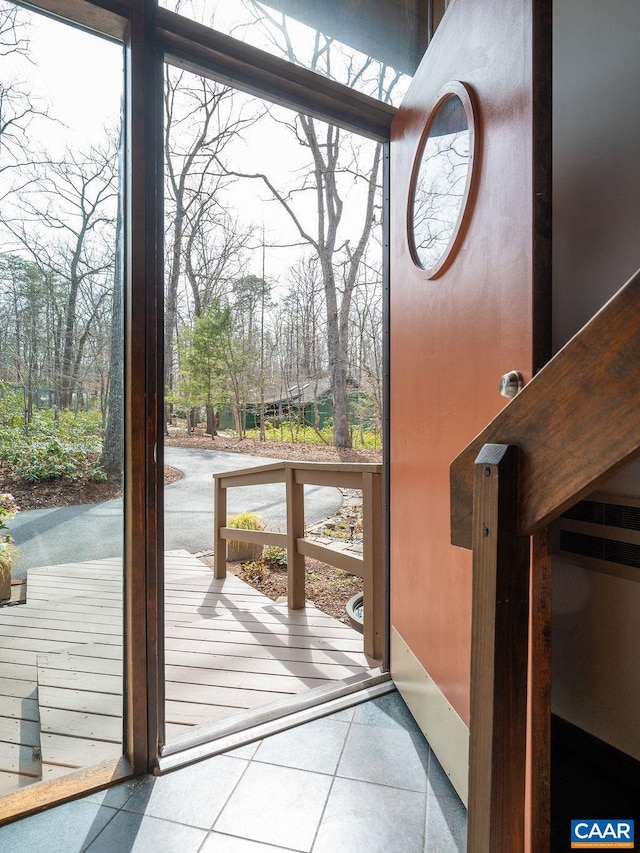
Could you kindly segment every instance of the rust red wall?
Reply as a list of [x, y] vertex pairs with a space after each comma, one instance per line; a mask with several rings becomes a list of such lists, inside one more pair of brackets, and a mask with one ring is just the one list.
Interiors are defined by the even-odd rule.
[[[471, 608], [471, 555], [449, 542], [449, 463], [507, 402], [498, 393], [499, 378], [509, 370], [520, 370], [528, 381], [532, 370], [533, 334], [532, 42], [530, 1], [454, 0], [446, 14], [394, 123], [391, 152], [391, 407], [391, 622], [462, 719], [468, 724]], [[453, 79], [470, 84], [477, 100], [481, 146], [477, 191], [464, 240], [450, 268], [436, 280], [428, 280], [410, 258], [407, 236], [407, 209], [412, 166], [429, 109], [441, 87]]]

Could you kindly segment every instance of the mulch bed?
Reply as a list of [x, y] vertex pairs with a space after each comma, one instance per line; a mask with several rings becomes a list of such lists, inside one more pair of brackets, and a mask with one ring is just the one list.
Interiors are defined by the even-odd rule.
[[206, 449], [287, 460], [333, 462], [363, 462], [382, 463], [382, 450], [361, 450], [338, 448], [332, 446], [285, 442], [262, 442], [258, 439], [248, 438], [241, 440], [221, 433], [212, 439], [209, 435], [189, 434], [185, 429], [171, 428], [169, 437], [165, 439], [166, 446], [192, 447], [198, 449]]
[[[0, 470], [0, 493], [10, 492], [14, 497], [21, 510], [28, 510], [79, 505], [101, 502], [122, 496], [122, 486], [120, 478], [108, 480], [102, 483], [96, 483], [84, 478], [73, 481], [57, 479], [34, 482], [28, 482], [7, 471]], [[165, 485], [174, 482], [183, 476], [179, 470], [165, 466]]]
[[120, 479], [99, 483], [95, 483], [83, 478], [73, 481], [62, 479], [56, 479], [33, 482], [25, 481], [15, 475], [5, 471], [0, 471], [0, 492], [11, 492], [21, 509], [28, 510], [76, 505], [100, 502], [117, 497], [121, 494], [121, 484]]
[[[305, 598], [323, 612], [347, 624], [346, 605], [349, 599], [363, 588], [361, 579], [307, 557], [305, 559], [306, 571]], [[251, 586], [261, 592], [273, 601], [287, 597], [287, 566], [268, 569], [260, 571], [258, 562], [246, 564], [228, 564], [228, 569]]]

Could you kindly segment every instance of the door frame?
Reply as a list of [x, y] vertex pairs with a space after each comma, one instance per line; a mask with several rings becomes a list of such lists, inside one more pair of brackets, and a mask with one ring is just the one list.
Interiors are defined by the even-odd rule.
[[[124, 45], [126, 53], [125, 71], [127, 160], [125, 201], [126, 243], [125, 356], [125, 526], [124, 757], [73, 773], [54, 781], [37, 783], [0, 799], [0, 824], [159, 767], [164, 732], [163, 531], [163, 269], [164, 265], [162, 107], [165, 61], [339, 126], [383, 144], [383, 459], [384, 531], [383, 538], [386, 635], [383, 668], [388, 670], [389, 660], [389, 234], [389, 147], [391, 122], [397, 109], [157, 6], [155, 0], [29, 0], [23, 5]], [[428, 0], [429, 30], [441, 20], [443, 0]]]

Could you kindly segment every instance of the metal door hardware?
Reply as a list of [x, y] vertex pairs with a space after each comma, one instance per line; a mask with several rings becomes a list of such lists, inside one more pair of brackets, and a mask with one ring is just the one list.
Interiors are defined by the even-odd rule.
[[511, 371], [501, 377], [499, 389], [501, 395], [508, 398], [513, 398], [521, 391], [524, 386], [524, 380], [522, 374], [518, 371]]

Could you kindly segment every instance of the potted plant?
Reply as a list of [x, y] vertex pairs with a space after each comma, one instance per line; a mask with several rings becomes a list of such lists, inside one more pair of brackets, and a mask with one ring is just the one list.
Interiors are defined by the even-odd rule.
[[11, 572], [12, 566], [19, 553], [10, 534], [6, 533], [7, 527], [5, 522], [13, 518], [19, 510], [15, 500], [11, 494], [5, 493], [0, 495], [0, 601], [11, 599]]
[[[259, 559], [262, 556], [263, 546], [258, 544], [249, 543], [233, 540], [227, 540], [227, 562], [240, 562]], [[260, 515], [250, 512], [244, 512], [237, 515], [229, 517], [225, 526], [238, 529], [259, 531], [264, 530], [266, 525]]]

